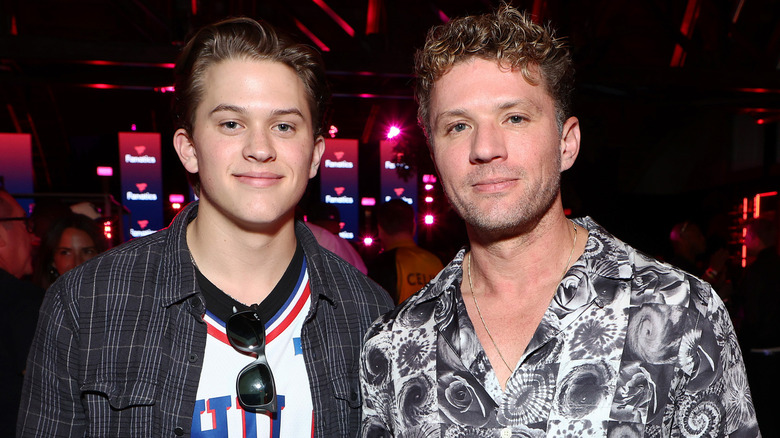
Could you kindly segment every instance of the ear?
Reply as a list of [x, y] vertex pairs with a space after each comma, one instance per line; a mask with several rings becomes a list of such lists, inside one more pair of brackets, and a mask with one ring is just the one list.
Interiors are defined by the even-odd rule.
[[174, 133], [173, 144], [178, 156], [184, 167], [187, 171], [194, 174], [198, 172], [198, 162], [197, 151], [189, 133], [185, 130], [180, 128]]
[[561, 167], [560, 171], [562, 172], [572, 167], [578, 155], [580, 146], [580, 135], [579, 122], [576, 117], [570, 117], [564, 124], [560, 141]]
[[325, 141], [322, 136], [318, 136], [315, 140], [312, 154], [312, 158], [309, 177], [310, 179], [316, 176], [318, 171], [322, 156], [323, 156], [325, 148]]

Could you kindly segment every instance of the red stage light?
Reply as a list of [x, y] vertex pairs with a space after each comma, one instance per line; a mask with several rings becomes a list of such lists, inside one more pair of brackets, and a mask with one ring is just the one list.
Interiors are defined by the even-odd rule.
[[184, 195], [180, 194], [170, 194], [169, 197], [169, 202], [174, 203], [184, 203], [185, 201]]

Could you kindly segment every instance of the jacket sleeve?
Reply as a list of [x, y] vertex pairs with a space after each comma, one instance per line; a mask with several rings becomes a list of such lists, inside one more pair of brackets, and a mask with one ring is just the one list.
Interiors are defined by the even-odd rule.
[[364, 438], [395, 437], [393, 425], [393, 402], [395, 396], [391, 370], [393, 360], [389, 357], [391, 349], [387, 348], [392, 332], [386, 328], [382, 329], [384, 317], [379, 319], [369, 330], [365, 337], [360, 359], [360, 384], [363, 403], [361, 431], [359, 437]]
[[678, 364], [683, 372], [674, 399], [673, 435], [684, 437], [705, 435], [723, 437], [753, 437], [760, 436], [742, 355], [731, 320], [722, 301], [708, 284], [695, 285], [691, 300], [690, 308], [699, 307], [690, 318], [692, 329], [683, 336]]
[[17, 437], [68, 437], [83, 436], [86, 423], [86, 416], [80, 400], [80, 388], [77, 379], [79, 355], [78, 337], [73, 310], [63, 303], [61, 292], [62, 282], [58, 282], [48, 291], [41, 308], [35, 334], [28, 358], [17, 426]]

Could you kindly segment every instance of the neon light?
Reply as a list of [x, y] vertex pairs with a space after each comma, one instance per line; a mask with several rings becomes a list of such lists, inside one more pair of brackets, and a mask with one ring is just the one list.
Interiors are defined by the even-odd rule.
[[424, 189], [424, 190], [429, 191], [433, 189], [434, 187], [434, 185], [432, 184], [425, 184]]
[[326, 45], [317, 37], [304, 25], [297, 19], [293, 18], [294, 21], [299, 30], [303, 33], [318, 46], [319, 49], [324, 52], [329, 52], [330, 48]]
[[331, 125], [329, 128], [329, 136], [330, 134], [331, 138], [335, 138], [336, 134], [338, 133], [338, 129], [335, 125]]
[[376, 205], [376, 199], [371, 197], [365, 197], [361, 199], [361, 205], [366, 206], [372, 206]]
[[424, 223], [427, 225], [432, 225], [434, 222], [434, 216], [431, 214], [426, 214], [424, 218]]
[[450, 19], [440, 8], [438, 11], [438, 13], [439, 19], [444, 23], [446, 23], [451, 20]]
[[181, 209], [182, 205], [179, 203], [171, 203], [172, 209], [177, 210]]
[[191, 7], [192, 13], [193, 15], [197, 15], [197, 1], [199, 0], [191, 0]]
[[425, 202], [428, 203], [432, 203], [433, 201], [433, 197], [429, 196], [425, 197]]
[[380, 32], [379, 24], [379, 11], [380, 9], [378, 3], [381, 0], [369, 0], [368, 5], [367, 11], [366, 26], [366, 35], [375, 34]]
[[743, 220], [747, 220], [748, 212], [748, 200], [747, 198], [743, 198], [743, 206], [742, 211], [743, 209], [742, 216]]
[[137, 129], [137, 128], [136, 124], [131, 124], [131, 131], [136, 131]]
[[364, 236], [363, 242], [365, 246], [371, 246], [373, 243], [373, 238], [369, 236], [365, 237]]
[[394, 126], [391, 126], [388, 131], [387, 134], [387, 139], [391, 139], [397, 136], [401, 133], [401, 131], [398, 127]]
[[760, 215], [760, 201], [761, 197], [760, 195], [756, 195], [754, 199], [754, 208], [753, 217], [757, 219]]
[[113, 168], [108, 166], [98, 166], [96, 170], [98, 176], [112, 176], [113, 174]]
[[437, 179], [435, 175], [429, 174], [424, 174], [422, 177], [422, 181], [425, 183], [436, 183], [437, 181]]
[[184, 203], [185, 199], [183, 194], [170, 194], [169, 197], [169, 202], [174, 203]]
[[334, 11], [322, 0], [311, 0], [316, 4], [338, 24], [350, 37], [354, 37], [355, 32], [353, 28], [343, 19]]

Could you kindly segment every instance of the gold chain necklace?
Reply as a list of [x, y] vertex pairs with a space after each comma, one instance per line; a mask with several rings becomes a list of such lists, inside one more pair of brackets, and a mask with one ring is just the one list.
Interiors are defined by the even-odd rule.
[[[507, 369], [512, 373], [514, 369], [510, 367], [503, 355], [500, 351], [486, 324], [476, 299], [476, 297], [472, 281], [471, 270], [471, 252], [468, 253], [468, 267], [467, 274], [472, 297], [474, 304], [481, 322], [493, 345]], [[577, 236], [577, 225], [573, 223], [574, 232], [573, 245], [568, 258], [559, 282], [563, 279], [569, 267], [576, 246]]]

